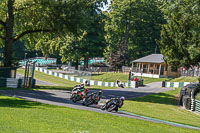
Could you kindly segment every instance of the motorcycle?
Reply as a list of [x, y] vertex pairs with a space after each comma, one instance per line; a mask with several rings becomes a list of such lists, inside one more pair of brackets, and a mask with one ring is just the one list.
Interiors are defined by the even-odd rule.
[[95, 92], [91, 94], [90, 94], [84, 98], [83, 103], [82, 104], [87, 106], [93, 104], [98, 104], [98, 103], [100, 100], [102, 96], [102, 91], [98, 91], [100, 92]]
[[120, 109], [123, 105], [123, 103], [125, 99], [124, 97], [119, 97], [121, 98], [112, 98], [106, 102], [106, 105], [105, 103], [102, 107], [101, 105], [101, 110], [108, 110], [106, 111], [110, 112], [114, 110], [117, 112], [119, 107]]
[[119, 80], [116, 81], [116, 82], [118, 86], [119, 87], [124, 88], [124, 84]]
[[74, 87], [72, 91], [72, 95], [71, 93], [70, 101], [71, 99], [73, 103], [74, 101], [74, 103], [78, 101], [83, 100], [88, 94], [88, 89], [86, 88], [85, 90], [84, 85], [77, 85], [75, 86]]

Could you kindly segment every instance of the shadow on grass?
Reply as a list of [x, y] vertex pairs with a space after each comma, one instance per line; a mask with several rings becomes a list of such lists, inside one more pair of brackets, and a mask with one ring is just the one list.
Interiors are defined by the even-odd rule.
[[0, 107], [4, 107], [15, 108], [33, 108], [40, 105], [42, 104], [38, 102], [27, 101], [19, 99], [13, 98], [14, 99], [8, 98], [4, 99], [0, 99]]
[[73, 87], [59, 86], [48, 86], [38, 85], [40, 86], [36, 86], [34, 89], [48, 90], [72, 90], [73, 88]]
[[90, 76], [98, 76], [106, 74], [104, 73], [98, 73], [100, 74], [96, 73], [94, 73]]
[[[49, 90], [72, 90], [73, 88], [73, 86], [49, 86], [41, 85], [37, 85], [34, 89]], [[90, 87], [86, 86], [84, 87], [87, 88], [91, 90], [107, 89], [113, 89], [117, 87], [109, 87], [95, 86], [88, 86]]]
[[162, 104], [175, 105], [177, 104], [176, 97], [173, 95], [171, 95], [163, 93], [159, 93], [157, 94], [149, 95], [142, 97], [134, 98], [130, 100], [133, 101], [142, 102], [157, 103]]

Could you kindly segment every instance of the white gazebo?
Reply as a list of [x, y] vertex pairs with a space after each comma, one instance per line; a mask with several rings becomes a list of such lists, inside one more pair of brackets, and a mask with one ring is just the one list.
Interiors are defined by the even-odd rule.
[[136, 60], [132, 61], [132, 72], [134, 75], [135, 76], [152, 77], [153, 78], [170, 77], [176, 77], [180, 76], [180, 73], [178, 68], [176, 67], [172, 67], [168, 66], [165, 62], [162, 54], [152, 54], [147, 56], [146, 56]]

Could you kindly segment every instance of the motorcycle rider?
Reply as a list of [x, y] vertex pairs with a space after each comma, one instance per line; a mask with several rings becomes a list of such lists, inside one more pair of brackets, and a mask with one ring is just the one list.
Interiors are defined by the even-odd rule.
[[[123, 97], [112, 98], [105, 102], [107, 103], [103, 106], [102, 105], [102, 110], [106, 109], [107, 107], [108, 109], [113, 100], [116, 100], [118, 102], [118, 106], [120, 109], [122, 107], [123, 103], [123, 102], [125, 99], [125, 97], [121, 96]], [[118, 107], [117, 109], [116, 111], [118, 111]], [[121, 101], [122, 101], [122, 102], [121, 103]]]
[[88, 91], [88, 89], [84, 87], [84, 83], [82, 83], [79, 85], [74, 86], [74, 87], [73, 91], [77, 93], [81, 92], [81, 96], [84, 96], [86, 91]]
[[[106, 104], [110, 104], [108, 103], [111, 102], [113, 100], [117, 100], [124, 101], [125, 99], [125, 97], [121, 96], [123, 97], [112, 98], [107, 101]], [[121, 107], [123, 105], [123, 101], [122, 103]]]
[[117, 79], [116, 82], [118, 86], [119, 87], [125, 88], [124, 87], [124, 86], [121, 82], [121, 81]]
[[71, 99], [70, 97], [71, 100], [76, 102], [77, 100], [73, 100], [75, 95], [76, 97], [77, 95], [81, 98], [79, 100], [83, 100], [88, 93], [88, 88], [84, 88], [84, 84], [82, 83], [79, 85], [74, 86], [73, 91], [72, 89]]

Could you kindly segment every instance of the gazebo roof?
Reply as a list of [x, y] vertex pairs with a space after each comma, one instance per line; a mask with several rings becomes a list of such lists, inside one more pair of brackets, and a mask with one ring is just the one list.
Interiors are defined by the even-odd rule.
[[138, 63], [164, 63], [165, 62], [163, 58], [163, 55], [161, 54], [152, 54], [138, 59], [137, 60], [133, 60], [133, 62]]

